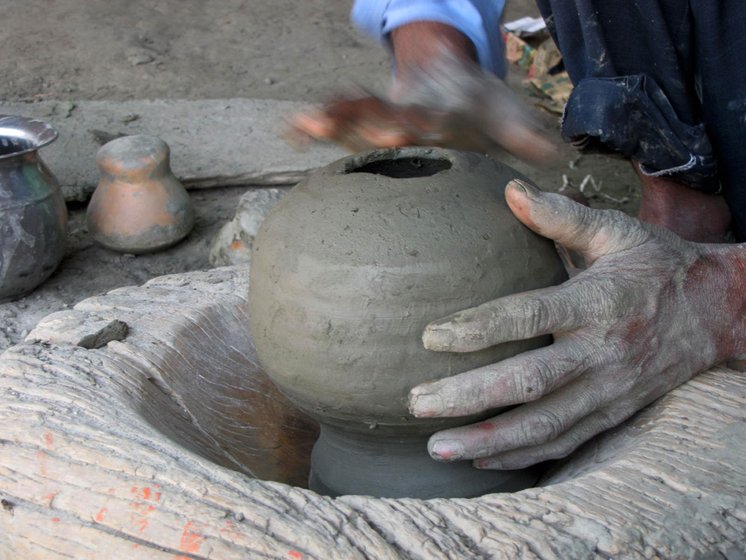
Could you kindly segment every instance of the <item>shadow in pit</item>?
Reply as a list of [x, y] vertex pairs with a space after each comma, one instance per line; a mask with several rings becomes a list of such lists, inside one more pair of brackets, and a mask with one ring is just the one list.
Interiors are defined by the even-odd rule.
[[[308, 489], [311, 453], [319, 434], [318, 424], [296, 408], [277, 389], [259, 365], [252, 341], [246, 303], [233, 307], [219, 305], [202, 309], [189, 321], [179, 320], [167, 340], [151, 340], [139, 346], [140, 353], [155, 367], [149, 369], [152, 375], [143, 379], [139, 399], [138, 410], [143, 419], [165, 436], [179, 445], [212, 462], [255, 478], [283, 483]], [[545, 463], [527, 470], [527, 480], [537, 481], [549, 465]]]
[[308, 484], [311, 451], [318, 434], [318, 424], [296, 409], [275, 387], [260, 367], [252, 344], [246, 306], [218, 307], [201, 310], [193, 319], [192, 328], [180, 327], [168, 341], [151, 341], [158, 351], [146, 352], [148, 358], [155, 366], [154, 375], [147, 378], [142, 387], [139, 412], [147, 422], [170, 439], [187, 449], [220, 465], [259, 479], [275, 481], [306, 488]]

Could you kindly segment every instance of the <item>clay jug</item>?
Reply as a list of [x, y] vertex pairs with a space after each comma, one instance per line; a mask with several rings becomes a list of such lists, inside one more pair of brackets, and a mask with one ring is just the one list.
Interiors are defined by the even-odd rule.
[[59, 264], [64, 254], [67, 234], [67, 212], [64, 199], [56, 179], [40, 158], [38, 150], [56, 139], [57, 131], [50, 125], [41, 121], [24, 117], [0, 115], [0, 302], [16, 299], [30, 292], [49, 277]]
[[194, 224], [194, 212], [191, 198], [170, 169], [170, 149], [164, 141], [154, 136], [134, 135], [116, 139], [104, 145], [97, 154], [97, 162], [101, 174], [99, 183], [92, 197], [87, 210], [88, 229], [95, 241], [107, 248], [117, 251], [136, 254], [152, 252], [167, 248], [177, 243], [189, 234]]
[[252, 334], [259, 360], [273, 381], [296, 405], [321, 423], [321, 434], [312, 454], [310, 488], [329, 495], [360, 494], [388, 497], [464, 497], [523, 488], [535, 482], [531, 471], [480, 471], [467, 462], [442, 464], [429, 457], [426, 448], [427, 438], [437, 430], [477, 421], [476, 417], [452, 419], [416, 419], [408, 413], [407, 396], [413, 386], [495, 362], [550, 342], [550, 337], [501, 344], [485, 350], [465, 354], [427, 351], [420, 340], [425, 326], [436, 319], [508, 294], [561, 283], [567, 276], [552, 243], [530, 231], [513, 216], [504, 199], [504, 186], [520, 174], [505, 165], [474, 153], [425, 148], [379, 150], [342, 159], [321, 170], [293, 189], [267, 216], [253, 245], [249, 295]]

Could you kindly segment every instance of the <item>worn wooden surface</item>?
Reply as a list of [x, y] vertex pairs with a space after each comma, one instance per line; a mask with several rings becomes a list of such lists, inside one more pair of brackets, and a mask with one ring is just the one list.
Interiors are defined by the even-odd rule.
[[[705, 373], [665, 397], [621, 427], [590, 444], [545, 479], [543, 487], [467, 500], [385, 500], [351, 495], [334, 500], [286, 484], [256, 480], [252, 475], [290, 480], [306, 467], [289, 461], [305, 455], [315, 427], [293, 413], [262, 376], [251, 349], [245, 306], [247, 269], [227, 268], [158, 278], [139, 288], [122, 288], [50, 317], [21, 345], [9, 349], [0, 358], [0, 558], [44, 559], [73, 558], [349, 559], [354, 558], [738, 558], [746, 549], [746, 376], [720, 367]], [[75, 344], [113, 319], [127, 323], [128, 330], [100, 348], [86, 349]]]

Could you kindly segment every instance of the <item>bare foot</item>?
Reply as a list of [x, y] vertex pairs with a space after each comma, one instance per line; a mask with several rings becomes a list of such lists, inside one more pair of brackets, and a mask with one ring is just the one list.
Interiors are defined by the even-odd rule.
[[700, 192], [674, 180], [644, 175], [639, 168], [639, 164], [632, 162], [642, 184], [642, 196], [639, 217], [642, 221], [667, 228], [686, 240], [705, 243], [727, 243], [730, 229], [731, 217], [727, 204], [722, 196]]

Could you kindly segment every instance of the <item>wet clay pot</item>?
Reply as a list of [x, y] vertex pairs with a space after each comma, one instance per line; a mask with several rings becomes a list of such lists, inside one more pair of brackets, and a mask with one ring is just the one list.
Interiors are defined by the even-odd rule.
[[48, 278], [57, 267], [64, 255], [67, 232], [67, 210], [58, 182], [40, 158], [38, 150], [56, 139], [57, 131], [49, 124], [25, 117], [0, 115], [0, 302], [16, 299], [31, 291]]
[[188, 235], [194, 224], [194, 211], [189, 195], [170, 169], [170, 151], [168, 145], [156, 136], [136, 135], [116, 139], [103, 146], [97, 154], [97, 163], [101, 173], [100, 180], [87, 209], [88, 228], [95, 241], [112, 250], [135, 254], [152, 252], [172, 246]]
[[474, 153], [422, 148], [377, 151], [342, 159], [314, 174], [285, 197], [266, 218], [253, 244], [249, 297], [252, 334], [259, 359], [274, 382], [298, 407], [321, 422], [321, 434], [312, 454], [311, 489], [330, 495], [359, 494], [387, 497], [469, 497], [495, 491], [510, 491], [533, 485], [533, 474], [526, 471], [479, 471], [468, 462], [444, 464], [430, 458], [425, 447], [428, 438], [434, 431], [475, 421], [476, 417], [449, 419], [414, 419], [407, 410], [407, 393], [415, 385], [486, 365], [550, 342], [547, 337], [498, 345], [486, 350], [463, 354], [426, 351], [421, 340], [423, 330], [430, 321], [508, 294], [558, 284], [567, 276], [551, 242], [534, 234], [515, 219], [503, 198], [506, 183], [520, 174], [508, 167]]

